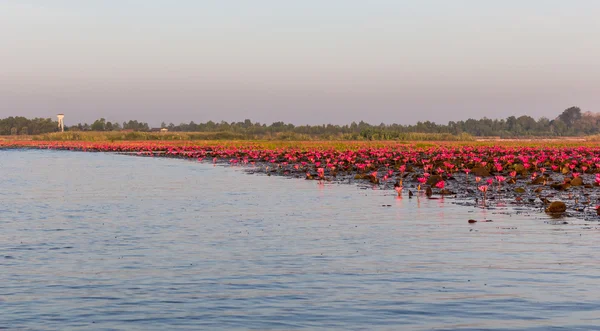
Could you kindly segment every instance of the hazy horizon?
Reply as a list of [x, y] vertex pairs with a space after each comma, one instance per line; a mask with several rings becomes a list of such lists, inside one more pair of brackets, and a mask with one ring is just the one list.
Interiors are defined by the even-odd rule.
[[345, 0], [287, 2], [272, 0], [245, 1], [89, 0], [0, 0], [0, 117], [15, 116], [54, 118], [56, 113], [64, 113], [66, 125], [93, 121], [101, 117], [111, 121], [142, 120], [156, 126], [162, 122], [242, 121], [247, 118], [262, 123], [281, 121], [297, 124], [347, 124], [355, 122], [412, 124], [427, 120], [442, 124], [470, 118], [505, 118], [511, 115], [554, 118], [568, 107], [579, 106], [584, 111], [600, 111], [600, 66], [596, 62], [600, 55], [600, 20], [600, 2], [589, 0], [567, 2], [554, 0], [507, 1], [494, 3], [471, 0], [444, 1], [440, 0], [405, 1], [377, 0], [368, 2]]

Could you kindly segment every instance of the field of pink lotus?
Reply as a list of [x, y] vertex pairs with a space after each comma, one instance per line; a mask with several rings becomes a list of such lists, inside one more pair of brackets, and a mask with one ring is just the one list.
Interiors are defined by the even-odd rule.
[[247, 167], [250, 172], [294, 177], [321, 182], [348, 182], [379, 189], [395, 190], [398, 198], [445, 198], [482, 208], [495, 208], [499, 206], [520, 205], [554, 214], [568, 215], [586, 218], [597, 217], [597, 207], [600, 189], [600, 148], [588, 143], [583, 143], [548, 146], [541, 143], [531, 143], [522, 147], [517, 141], [504, 146], [481, 143], [431, 143], [427, 144], [407, 143], [383, 143], [287, 142], [283, 143], [239, 142], [216, 143], [212, 142], [187, 142], [183, 143], [163, 142], [88, 142], [0, 141], [0, 148], [27, 148], [120, 153], [142, 156], [180, 158], [196, 161]]

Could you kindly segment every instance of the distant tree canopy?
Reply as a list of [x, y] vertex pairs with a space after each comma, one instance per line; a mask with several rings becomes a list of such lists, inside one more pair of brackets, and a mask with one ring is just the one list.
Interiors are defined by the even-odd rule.
[[54, 121], [49, 118], [40, 118], [28, 119], [24, 117], [16, 116], [18, 117], [9, 117], [4, 119], [0, 119], [0, 135], [14, 135], [18, 134], [25, 135], [33, 135], [58, 131], [58, 125], [57, 121]]
[[[537, 120], [527, 115], [509, 117], [505, 119], [472, 119], [457, 121], [451, 121], [446, 124], [438, 124], [430, 121], [418, 122], [412, 125], [386, 124], [373, 125], [362, 121], [344, 125], [335, 125], [329, 124], [296, 126], [290, 123], [276, 122], [269, 125], [256, 122], [246, 119], [242, 122], [215, 122], [197, 123], [193, 121], [177, 125], [163, 122], [160, 127], [176, 132], [225, 132], [241, 134], [248, 136], [261, 136], [275, 134], [303, 135], [324, 137], [341, 137], [345, 139], [355, 139], [390, 140], [397, 139], [411, 133], [432, 133], [458, 135], [465, 134], [476, 136], [522, 137], [529, 136], [572, 136], [600, 134], [600, 113], [584, 112], [578, 107], [570, 107], [553, 119], [542, 117]], [[23, 117], [11, 117], [0, 120], [0, 135], [21, 134], [37, 134], [57, 131], [57, 122], [49, 119], [34, 118], [30, 120]], [[118, 131], [122, 130], [145, 131], [151, 131], [148, 123], [131, 120], [121, 124], [100, 118], [90, 125], [86, 123], [70, 126], [65, 130], [80, 131]]]

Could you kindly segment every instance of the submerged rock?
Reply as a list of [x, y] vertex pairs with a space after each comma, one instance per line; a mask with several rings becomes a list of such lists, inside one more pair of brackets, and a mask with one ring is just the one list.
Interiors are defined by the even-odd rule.
[[432, 191], [431, 187], [427, 187], [426, 191], [426, 195], [427, 197], [431, 197], [433, 195], [433, 191]]
[[470, 170], [475, 176], [482, 177], [486, 177], [490, 176], [490, 175], [489, 171], [485, 168], [480, 167], [476, 167]]
[[548, 213], [562, 213], [566, 211], [566, 205], [564, 202], [560, 201], [554, 201], [547, 207], [545, 211]]
[[585, 183], [583, 183], [583, 179], [580, 177], [575, 177], [577, 178], [573, 178], [570, 183], [573, 186], [581, 186]]
[[513, 190], [517, 193], [525, 193], [526, 190], [525, 189], [521, 187], [518, 187]]
[[440, 192], [441, 195], [455, 195], [456, 193], [451, 191], [447, 189], [442, 189]]

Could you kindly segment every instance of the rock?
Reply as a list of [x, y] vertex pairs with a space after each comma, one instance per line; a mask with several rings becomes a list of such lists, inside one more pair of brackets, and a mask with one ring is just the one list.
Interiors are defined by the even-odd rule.
[[554, 201], [547, 207], [545, 211], [548, 213], [562, 213], [566, 211], [566, 205], [564, 202], [558, 201]]
[[490, 175], [489, 171], [485, 168], [481, 167], [476, 167], [472, 169], [471, 170], [471, 171], [475, 176], [480, 177], [486, 177], [490, 176]]
[[428, 178], [426, 184], [432, 186], [443, 180], [441, 176], [437, 175], [433, 175]]
[[581, 186], [585, 183], [583, 183], [583, 179], [580, 177], [575, 177], [577, 178], [573, 178], [570, 183], [573, 186]]
[[533, 186], [534, 185], [536, 185], [543, 184], [546, 180], [546, 178], [544, 177], [538, 177], [536, 178], [532, 181]]
[[467, 221], [469, 222], [467, 223], [475, 223], [478, 221], [471, 219]]
[[523, 173], [525, 171], [525, 167], [521, 164], [517, 164], [513, 166], [514, 170], [518, 173]]
[[556, 184], [552, 184], [551, 187], [552, 188], [556, 190], [563, 191], [571, 187], [571, 184], [567, 183], [561, 183], [563, 184], [557, 183]]
[[408, 193], [410, 199], [411, 197], [412, 199], [413, 195], [412, 191], [409, 190]]

